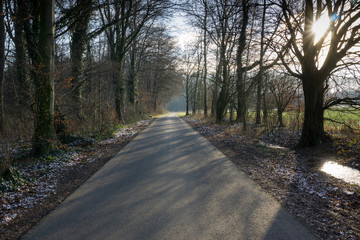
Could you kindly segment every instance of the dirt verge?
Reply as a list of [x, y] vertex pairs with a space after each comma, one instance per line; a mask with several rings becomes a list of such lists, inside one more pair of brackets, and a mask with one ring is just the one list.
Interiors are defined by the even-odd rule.
[[335, 154], [337, 150], [330, 146], [325, 146], [315, 149], [305, 149], [298, 151], [285, 147], [271, 144], [258, 138], [250, 138], [236, 134], [232, 134], [229, 126], [217, 125], [186, 117], [185, 121], [227, 156], [240, 170], [244, 172], [270, 194], [274, 197], [291, 213], [295, 216], [317, 235], [324, 239], [360, 239], [360, 187], [332, 177], [320, 170], [323, 163], [328, 159], [336, 160]]
[[[144, 129], [150, 124], [150, 120], [148, 123], [132, 127], [133, 130], [131, 134], [124, 134], [114, 138], [109, 141], [104, 141], [100, 143], [96, 143], [89, 148], [76, 155], [78, 159], [76, 164], [72, 162], [61, 168], [56, 170], [57, 177], [55, 186], [46, 186], [50, 189], [43, 198], [36, 199], [35, 197], [39, 195], [36, 188], [26, 186], [20, 189], [22, 192], [19, 197], [17, 192], [3, 193], [0, 203], [0, 210], [1, 214], [11, 216], [15, 214], [16, 217], [0, 224], [0, 239], [13, 240], [19, 238], [42, 218], [63, 201], [83, 183], [123, 148]], [[25, 199], [29, 199], [33, 201], [29, 206], [20, 203]], [[45, 181], [55, 174], [53, 173], [49, 174], [45, 173], [42, 180]], [[14, 213], [16, 209], [16, 214]]]

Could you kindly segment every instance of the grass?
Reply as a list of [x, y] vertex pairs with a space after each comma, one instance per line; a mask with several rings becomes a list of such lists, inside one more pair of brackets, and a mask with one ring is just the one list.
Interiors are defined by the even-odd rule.
[[337, 108], [339, 109], [329, 110], [325, 111], [324, 116], [324, 118], [329, 119], [331, 120], [326, 120], [324, 123], [325, 130], [331, 133], [348, 133], [360, 130], [360, 111], [350, 108]]
[[[333, 133], [343, 133], [356, 132], [360, 131], [360, 111], [352, 108], [347, 108], [342, 108], [334, 109], [330, 110], [326, 110], [324, 114], [324, 118], [329, 120], [324, 120], [324, 127], [326, 132]], [[302, 125], [304, 117], [304, 112], [300, 112], [300, 115], [297, 111], [291, 110], [283, 112], [283, 122], [289, 129], [296, 130], [301, 130]], [[267, 127], [277, 127], [279, 123], [278, 122], [277, 110], [270, 110], [268, 113], [268, 120]], [[255, 122], [255, 111], [249, 111], [247, 121], [251, 123]], [[228, 112], [224, 118], [229, 119], [230, 115]], [[236, 116], [236, 112], [234, 112], [233, 117], [235, 120]]]

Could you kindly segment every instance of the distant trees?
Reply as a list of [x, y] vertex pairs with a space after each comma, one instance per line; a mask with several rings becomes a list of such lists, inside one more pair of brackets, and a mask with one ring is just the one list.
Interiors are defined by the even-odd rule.
[[[303, 97], [306, 106], [300, 146], [314, 146], [329, 139], [324, 130], [324, 111], [340, 104], [346, 104], [356, 108], [359, 104], [358, 72], [360, 2], [347, 0], [325, 1], [304, 0], [300, 1], [284, 0], [225, 0], [177, 1], [177, 8], [184, 11], [195, 28], [197, 41], [192, 43], [191, 50], [183, 54], [177, 52], [176, 45], [161, 20], [170, 15], [174, 5], [173, 1], [151, 0], [71, 0], [65, 1], [3, 0], [4, 14], [0, 15], [0, 135], [5, 136], [16, 135], [26, 139], [32, 138], [34, 153], [39, 154], [46, 153], [58, 140], [62, 141], [65, 134], [80, 134], [101, 135], [119, 121], [125, 122], [145, 114], [160, 112], [170, 100], [184, 88], [187, 101], [187, 114], [202, 111], [207, 115], [209, 106], [218, 123], [230, 114], [230, 121], [243, 122], [245, 127], [251, 113], [255, 112], [255, 123], [262, 124], [267, 121], [267, 115], [277, 109], [280, 127], [285, 124], [281, 118], [292, 96], [294, 86], [289, 83], [294, 78], [300, 79]], [[324, 17], [330, 20], [322, 35], [313, 30], [313, 26]], [[267, 102], [271, 94], [275, 102]], [[273, 71], [284, 77], [272, 76]], [[179, 56], [185, 57], [181, 62]]]
[[[108, 0], [104, 9], [100, 10], [102, 22], [104, 26], [111, 24], [111, 26], [105, 30], [108, 43], [110, 47], [110, 56], [114, 66], [113, 66], [116, 71], [113, 75], [113, 79], [115, 91], [115, 107], [118, 120], [123, 121], [123, 114], [125, 103], [125, 82], [124, 67], [125, 56], [131, 47], [136, 47], [135, 43], [137, 35], [148, 21], [161, 15], [162, 10], [168, 5], [168, 1], [161, 1], [157, 0], [149, 1], [125, 1], [117, 0], [113, 3]], [[129, 85], [132, 87], [130, 94], [135, 94], [135, 90], [136, 84]], [[135, 102], [135, 95], [130, 96], [131, 102]], [[114, 21], [114, 25], [110, 23]]]
[[[104, 135], [112, 129], [117, 121], [134, 121], [143, 115], [162, 111], [168, 101], [182, 89], [182, 80], [178, 72], [176, 47], [172, 39], [159, 21], [168, 14], [165, 10], [172, 6], [170, 1], [150, 0], [123, 1], [117, 0], [92, 0], [46, 1], [2, 0], [4, 14], [0, 14], [0, 129], [5, 130], [0, 132], [2, 139], [19, 138], [32, 139], [34, 154], [39, 155], [46, 153], [60, 141], [66, 141], [68, 135], [80, 134], [91, 135]], [[3, 56], [7, 56], [5, 63]], [[5, 69], [3, 75], [1, 69]]]
[[[142, 108], [152, 109], [153, 113], [161, 112], [165, 109], [166, 103], [170, 102], [173, 96], [180, 95], [182, 90], [182, 80], [180, 72], [177, 70], [179, 62], [177, 55], [175, 43], [167, 32], [164, 26], [160, 26], [156, 27], [153, 27], [153, 32], [150, 32], [148, 37], [145, 42], [146, 49], [145, 49], [141, 59], [140, 64], [142, 70], [139, 74], [139, 79], [143, 79], [139, 85], [139, 90], [151, 97], [146, 101], [142, 101]], [[143, 105], [145, 104], [149, 105], [146, 107]]]
[[272, 73], [274, 74], [270, 75], [271, 79], [269, 83], [269, 89], [274, 100], [277, 112], [278, 120], [280, 128], [285, 126], [283, 120], [283, 113], [290, 102], [294, 99], [297, 92], [298, 87], [297, 79], [286, 74], [280, 74]]
[[196, 65], [193, 61], [193, 59], [195, 52], [188, 47], [184, 52], [182, 58], [182, 66], [183, 82], [184, 92], [186, 104], [186, 117], [187, 115], [188, 117], [190, 108], [192, 91], [192, 81], [191, 79]]
[[208, 58], [209, 44], [210, 42], [208, 25], [209, 23], [209, 15], [212, 7], [210, 6], [207, 0], [202, 0], [195, 4], [193, 1], [186, 1], [182, 8], [191, 18], [195, 20], [192, 23], [195, 27], [200, 28], [202, 33], [202, 44], [198, 47], [202, 46], [202, 56], [203, 60], [201, 62], [203, 66], [202, 80], [203, 90], [203, 97], [204, 115], [207, 116], [208, 114]]
[[[246, 125], [247, 111], [248, 107], [255, 111], [255, 123], [260, 124], [265, 121], [269, 110], [266, 105], [265, 96], [271, 93], [275, 97], [280, 126], [284, 124], [281, 118], [283, 111], [293, 95], [279, 96], [293, 92], [285, 82], [280, 83], [278, 78], [263, 80], [264, 76], [270, 71], [276, 71], [282, 74], [290, 74], [293, 78], [300, 79], [305, 109], [302, 137], [298, 147], [315, 146], [330, 139], [324, 131], [324, 111], [340, 104], [350, 105], [354, 110], [359, 104], [359, 100], [357, 75], [358, 63], [357, 59], [359, 55], [359, 34], [360, 2], [345, 0], [327, 1], [304, 0], [300, 1], [284, 0], [280, 1], [266, 0], [213, 0], [194, 3], [184, 2], [185, 13], [190, 16], [195, 27], [206, 33], [211, 41], [205, 44], [210, 50], [213, 65], [208, 74], [213, 77], [209, 88], [213, 88], [213, 93], [210, 97], [216, 104], [216, 121], [221, 122], [227, 112], [232, 113], [234, 105], [237, 112], [236, 119]], [[319, 21], [322, 26], [315, 29]]]

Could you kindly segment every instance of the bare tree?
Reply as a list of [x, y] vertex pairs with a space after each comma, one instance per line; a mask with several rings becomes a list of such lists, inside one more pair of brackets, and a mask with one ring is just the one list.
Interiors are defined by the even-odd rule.
[[[360, 51], [356, 47], [360, 40], [359, 32], [360, 26], [358, 22], [360, 18], [360, 3], [357, 1], [339, 0], [333, 1], [319, 1], [307, 0], [294, 4], [293, 1], [283, 0], [278, 5], [281, 9], [282, 14], [286, 28], [285, 35], [280, 36], [288, 40], [285, 44], [289, 44], [290, 48], [286, 53], [279, 51], [283, 63], [289, 73], [301, 80], [303, 87], [305, 102], [305, 114], [301, 139], [298, 145], [300, 147], [315, 146], [319, 144], [331, 140], [324, 130], [324, 110], [331, 106], [343, 102], [344, 100], [333, 102], [324, 106], [324, 95], [329, 86], [329, 77], [341, 68], [345, 63], [348, 67], [356, 63], [347, 60], [352, 56], [358, 55]], [[328, 26], [324, 25], [325, 31], [321, 34], [313, 30], [313, 25], [323, 17], [327, 17], [329, 23]]]
[[191, 19], [196, 21], [191, 21], [191, 23], [202, 31], [202, 45], [203, 51], [202, 49], [203, 59], [203, 72], [202, 76], [203, 88], [203, 95], [204, 115], [207, 116], [208, 114], [208, 105], [207, 101], [208, 97], [207, 95], [208, 87], [207, 89], [208, 67], [208, 62], [207, 58], [208, 54], [209, 36], [208, 32], [209, 32], [208, 26], [209, 22], [209, 10], [210, 12], [208, 0], [202, 0], [198, 2], [187, 1], [182, 9], [186, 12], [187, 15], [191, 17]]
[[71, 59], [72, 85], [71, 83], [72, 91], [72, 96], [74, 100], [73, 106], [79, 118], [82, 114], [82, 94], [85, 83], [84, 72], [84, 56], [85, 51], [88, 41], [88, 27], [90, 19], [93, 9], [93, 0], [76, 0], [74, 8], [72, 11], [75, 16], [72, 17], [71, 32], [71, 41], [70, 45]]
[[219, 49], [219, 73], [218, 77], [222, 78], [217, 80], [220, 84], [220, 91], [217, 97], [216, 106], [216, 122], [221, 122], [225, 114], [228, 105], [230, 100], [230, 88], [229, 67], [231, 56], [233, 52], [232, 50], [234, 46], [237, 35], [238, 19], [239, 17], [238, 0], [229, 1], [227, 0], [217, 0], [208, 8], [212, 10], [209, 11], [209, 15], [211, 27], [208, 28], [209, 35]]
[[191, 77], [195, 68], [194, 60], [193, 60], [195, 52], [194, 50], [190, 50], [192, 49], [188, 45], [184, 52], [182, 58], [182, 70], [184, 82], [183, 81], [184, 90], [186, 105], [186, 116], [190, 115], [189, 114], [190, 105], [191, 97]]
[[[27, 54], [27, 45], [32, 45], [32, 42], [27, 43], [27, 39], [29, 41], [33, 39], [29, 33], [30, 24], [28, 22], [30, 11], [34, 17], [34, 26], [37, 26], [37, 20], [38, 14], [30, 10], [33, 5], [33, 1], [16, 0], [14, 1], [7, 0], [3, 3], [5, 3], [6, 11], [9, 13], [5, 15], [7, 19], [6, 24], [6, 28], [9, 38], [14, 42], [15, 48], [15, 64], [16, 74], [19, 84], [19, 88], [18, 92], [20, 93], [17, 99], [20, 105], [29, 110], [31, 105], [33, 104], [33, 94], [32, 92], [33, 88], [33, 84], [30, 78], [29, 71], [29, 57], [35, 56], [32, 54]], [[25, 35], [26, 31], [28, 33]], [[36, 27], [33, 29], [36, 30]]]
[[[168, 1], [162, 1], [158, 0], [150, 1], [144, 1], [140, 0], [136, 1], [129, 1], [115, 0], [113, 3], [107, 0], [107, 5], [101, 12], [100, 10], [103, 25], [108, 25], [113, 22], [117, 23], [105, 30], [107, 38], [109, 44], [110, 56], [113, 62], [114, 66], [113, 66], [116, 71], [113, 76], [113, 80], [115, 89], [115, 107], [118, 120], [123, 121], [123, 112], [125, 104], [125, 86], [124, 65], [125, 55], [132, 45], [133, 42], [145, 23], [151, 19], [159, 16], [164, 8], [168, 5]], [[133, 23], [133, 20], [136, 15], [136, 24]], [[135, 27], [131, 28], [131, 24], [135, 24]]]
[[[4, 14], [1, 14], [0, 19], [0, 135], [4, 133], [4, 121], [5, 123], [4, 117], [5, 113], [4, 112], [4, 78], [5, 58], [5, 41], [6, 35], [4, 21]], [[0, 9], [2, 13], [4, 10], [4, 0], [0, 0]]]
[[140, 63], [141, 67], [141, 71], [139, 71], [139, 99], [144, 99], [139, 103], [141, 107], [145, 107], [148, 112], [158, 113], [164, 111], [167, 102], [171, 100], [173, 96], [180, 95], [183, 89], [182, 83], [183, 79], [180, 72], [177, 70], [179, 63], [178, 61], [175, 43], [173, 39], [166, 31], [165, 26], [154, 26], [149, 34], [150, 34], [145, 43], [146, 48], [142, 56]]
[[282, 75], [274, 73], [270, 77], [268, 85], [272, 95], [275, 101], [277, 112], [279, 125], [280, 127], [284, 127], [285, 126], [283, 122], [283, 113], [288, 105], [295, 97], [299, 84], [297, 83], [297, 79], [293, 77], [286, 74]]
[[35, 86], [35, 129], [33, 139], [33, 150], [36, 155], [42, 154], [48, 151], [53, 147], [55, 138], [54, 123], [54, 77], [55, 72], [54, 63], [54, 17], [54, 0], [41, 0], [39, 12], [40, 14], [40, 21], [39, 44], [38, 48], [40, 63], [38, 67], [39, 75], [36, 79]]

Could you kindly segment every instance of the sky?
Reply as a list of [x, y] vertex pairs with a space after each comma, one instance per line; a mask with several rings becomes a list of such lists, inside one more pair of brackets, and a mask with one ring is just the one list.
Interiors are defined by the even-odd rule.
[[186, 17], [182, 14], [178, 13], [174, 13], [174, 14], [173, 18], [169, 21], [168, 27], [169, 25], [169, 30], [171, 34], [176, 40], [178, 43], [178, 47], [182, 49], [184, 49], [187, 43], [188, 43], [195, 40], [195, 30], [191, 25], [186, 22]]

